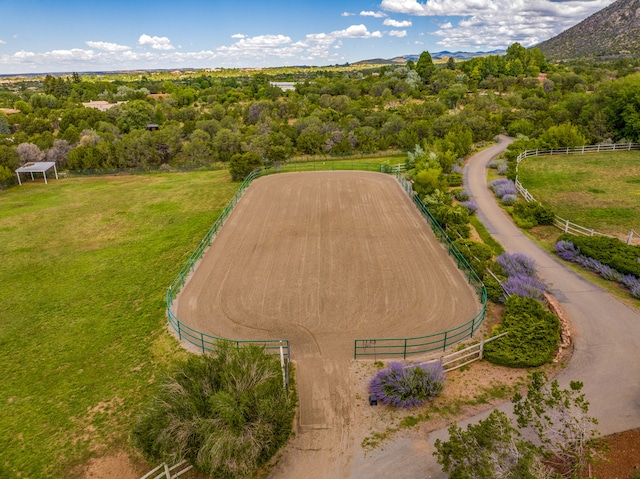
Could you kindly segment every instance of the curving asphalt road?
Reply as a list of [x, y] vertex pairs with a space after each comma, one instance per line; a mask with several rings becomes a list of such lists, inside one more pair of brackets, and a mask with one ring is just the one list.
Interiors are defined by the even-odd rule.
[[[503, 151], [512, 140], [502, 135], [498, 144], [473, 156], [465, 168], [465, 186], [478, 206], [477, 216], [497, 241], [501, 243], [507, 252], [526, 254], [535, 260], [539, 274], [559, 302], [574, 327], [574, 352], [570, 363], [559, 375], [557, 379], [565, 388], [571, 380], [584, 381], [583, 391], [590, 404], [589, 414], [599, 419], [598, 430], [604, 435], [640, 427], [640, 313], [570, 270], [527, 238], [496, 203], [486, 184], [486, 165]], [[435, 478], [447, 477], [433, 458], [426, 477]], [[448, 432], [444, 429], [430, 433], [428, 441], [431, 453], [436, 439], [448, 439]], [[461, 422], [461, 426], [478, 421], [488, 416], [487, 412]], [[507, 412], [512, 410], [512, 405], [508, 402], [499, 408]]]
[[[583, 392], [590, 403], [589, 414], [599, 419], [598, 430], [604, 435], [640, 427], [640, 313], [624, 304], [603, 290], [587, 281], [566, 267], [527, 238], [496, 203], [486, 184], [486, 165], [505, 149], [512, 140], [502, 135], [497, 144], [473, 156], [465, 168], [465, 186], [478, 206], [477, 216], [497, 241], [510, 253], [522, 253], [534, 258], [540, 276], [563, 307], [566, 316], [573, 324], [574, 353], [569, 364], [556, 379], [565, 388], [572, 379], [584, 382]], [[388, 446], [385, 456], [374, 462], [381, 477], [388, 473], [393, 477], [442, 479], [447, 477], [432, 455], [436, 439], [448, 440], [447, 428], [429, 432], [426, 447], [409, 459], [413, 444], [409, 441]], [[462, 427], [486, 418], [491, 411], [486, 412], [459, 422]], [[497, 408], [508, 413], [512, 412], [512, 404], [508, 402]]]

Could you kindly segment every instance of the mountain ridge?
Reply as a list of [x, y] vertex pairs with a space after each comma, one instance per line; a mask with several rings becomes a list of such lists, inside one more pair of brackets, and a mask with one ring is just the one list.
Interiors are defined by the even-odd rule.
[[595, 59], [635, 56], [640, 56], [640, 0], [618, 0], [590, 16], [584, 20], [554, 37], [536, 45], [544, 54], [546, 58], [552, 60]]

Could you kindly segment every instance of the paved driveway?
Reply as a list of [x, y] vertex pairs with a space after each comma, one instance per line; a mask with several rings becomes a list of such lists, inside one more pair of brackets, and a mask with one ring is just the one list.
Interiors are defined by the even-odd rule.
[[[496, 203], [487, 187], [485, 169], [490, 160], [504, 150], [510, 141], [507, 137], [500, 137], [499, 143], [473, 156], [468, 163], [465, 172], [465, 186], [479, 207], [476, 214], [492, 235], [510, 253], [523, 253], [533, 258], [536, 262], [540, 277], [546, 282], [551, 292], [560, 302], [568, 318], [574, 325], [574, 353], [569, 365], [558, 377], [560, 384], [566, 387], [571, 380], [584, 381], [584, 392], [590, 404], [590, 414], [599, 419], [598, 430], [604, 435], [640, 427], [640, 313], [626, 305], [565, 267], [552, 256], [543, 251], [523, 234]], [[426, 452], [429, 458], [420, 457], [415, 460], [422, 468], [421, 474], [416, 470], [402, 477], [446, 478], [432, 455], [435, 439], [448, 439], [446, 428], [429, 434]], [[460, 422], [461, 426], [484, 419], [491, 412], [487, 412]], [[499, 408], [507, 412], [512, 410], [512, 405], [508, 402]], [[396, 454], [404, 447], [392, 448]]]

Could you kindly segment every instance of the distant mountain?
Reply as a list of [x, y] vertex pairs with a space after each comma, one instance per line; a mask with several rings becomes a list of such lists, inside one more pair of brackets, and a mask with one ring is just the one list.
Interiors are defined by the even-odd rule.
[[544, 53], [546, 58], [552, 60], [589, 59], [626, 56], [640, 56], [640, 0], [618, 0], [555, 37], [541, 43], [537, 47]]
[[[467, 60], [476, 57], [494, 55], [502, 55], [506, 53], [506, 50], [492, 50], [494, 51], [482, 52], [463, 52], [459, 51], [455, 52], [444, 51], [432, 53], [434, 52], [429, 52], [433, 60], [439, 60], [451, 57], [458, 60]], [[409, 61], [417, 62], [421, 54], [410, 54], [389, 59], [383, 59], [381, 58], [364, 60], [352, 64], [373, 64], [377, 65], [405, 63]]]

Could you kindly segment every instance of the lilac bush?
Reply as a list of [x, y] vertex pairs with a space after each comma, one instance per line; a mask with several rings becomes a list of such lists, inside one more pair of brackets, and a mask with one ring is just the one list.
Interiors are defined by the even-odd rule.
[[520, 275], [521, 276], [525, 276], [536, 277], [536, 269], [535, 262], [532, 258], [520, 253], [510, 254], [504, 253], [496, 258], [496, 262], [501, 266], [506, 276], [508, 277]]
[[505, 195], [510, 194], [517, 195], [517, 190], [514, 182], [510, 180], [505, 178], [501, 178], [493, 181], [489, 185], [490, 189], [493, 191], [496, 197], [501, 198]]
[[444, 388], [445, 373], [440, 363], [431, 363], [405, 367], [402, 363], [394, 362], [389, 364], [388, 368], [379, 371], [370, 382], [369, 391], [375, 395], [380, 402], [387, 405], [406, 408], [421, 405], [441, 393]]
[[613, 268], [593, 258], [580, 254], [579, 249], [570, 241], [561, 240], [556, 243], [555, 248], [557, 255], [564, 260], [573, 262], [579, 265], [586, 270], [597, 273], [605, 280], [618, 282], [629, 290], [631, 295], [636, 298], [640, 299], [640, 279], [630, 274], [624, 275]]
[[546, 286], [544, 282], [535, 277], [523, 274], [515, 274], [517, 275], [509, 276], [503, 284], [504, 291], [510, 295], [516, 295], [522, 297], [528, 297], [540, 300], [544, 300], [544, 294], [546, 291]]
[[513, 206], [517, 201], [517, 195], [513, 194], [504, 194], [500, 199], [501, 203], [506, 206]]
[[497, 169], [497, 173], [500, 175], [506, 175], [508, 171], [508, 166], [505, 161], [505, 163], [498, 165]]
[[466, 207], [470, 215], [474, 214], [478, 209], [478, 207], [476, 203], [472, 201], [465, 201], [461, 203], [461, 204]]
[[459, 201], [468, 201], [470, 197], [468, 192], [466, 189], [462, 189], [455, 192], [455, 198]]
[[572, 242], [568, 241], [561, 240], [556, 243], [555, 248], [556, 254], [562, 259], [566, 261], [574, 261], [576, 257], [580, 254], [579, 250]]

